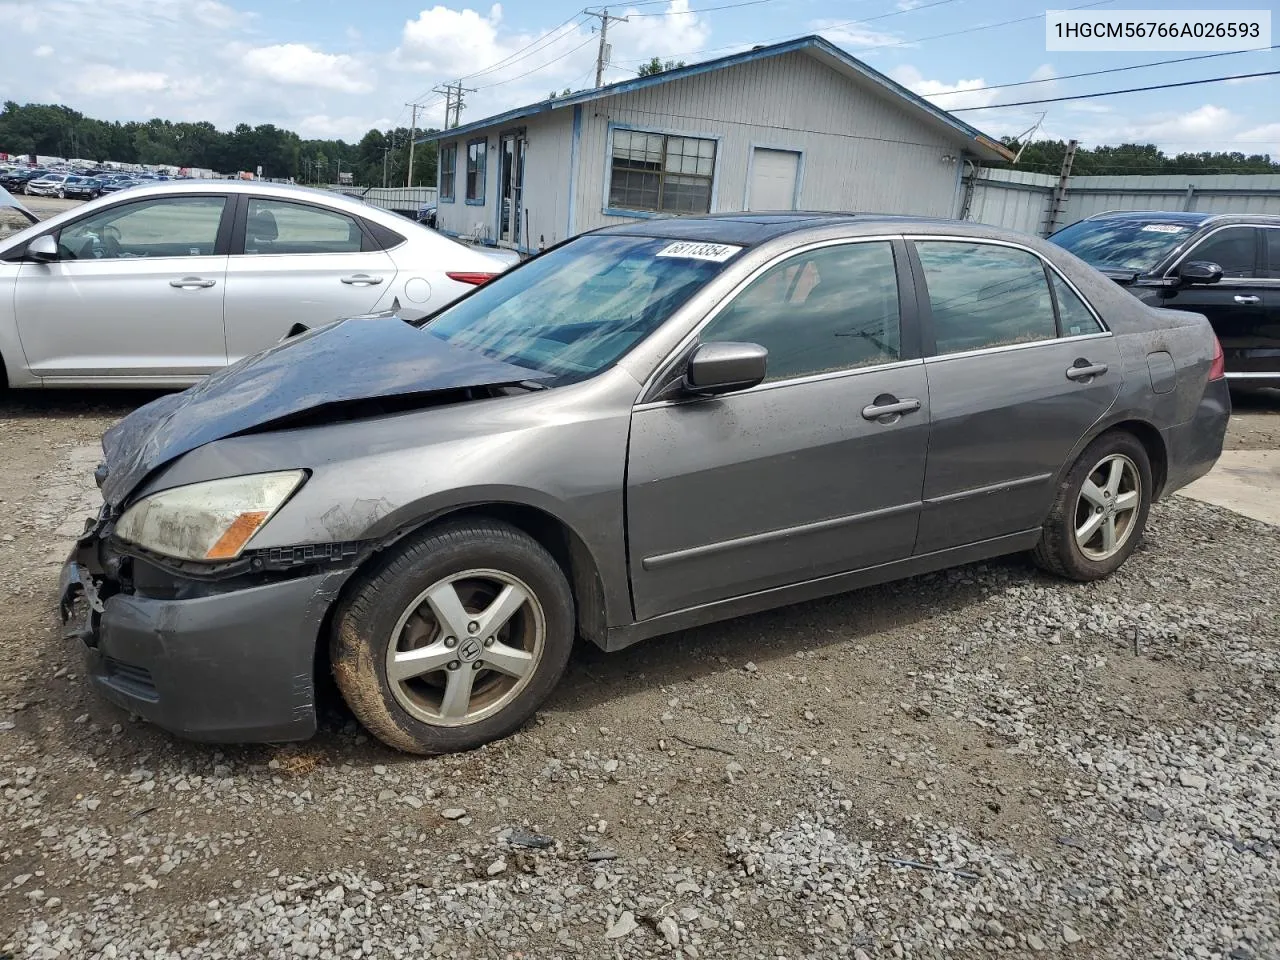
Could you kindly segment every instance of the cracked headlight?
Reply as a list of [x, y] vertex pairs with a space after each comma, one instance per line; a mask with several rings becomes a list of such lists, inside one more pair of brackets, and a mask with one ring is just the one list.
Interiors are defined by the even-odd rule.
[[254, 535], [273, 516], [305, 479], [305, 470], [291, 470], [226, 478], [168, 489], [146, 497], [129, 508], [116, 524], [115, 534], [121, 539], [162, 555], [189, 561], [225, 561], [237, 558]]

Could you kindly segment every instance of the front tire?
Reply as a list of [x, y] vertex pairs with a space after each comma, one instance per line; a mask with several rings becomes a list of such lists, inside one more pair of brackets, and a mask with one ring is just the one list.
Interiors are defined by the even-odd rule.
[[575, 635], [574, 603], [564, 572], [542, 546], [521, 531], [503, 523], [478, 519], [448, 522], [405, 543], [358, 582], [335, 616], [331, 645], [331, 661], [336, 682], [351, 710], [370, 732], [391, 747], [410, 753], [435, 754], [469, 750], [512, 734], [527, 721], [555, 687], [566, 667]]
[[1044, 569], [1067, 578], [1083, 582], [1099, 580], [1117, 570], [1134, 551], [1144, 531], [1153, 491], [1152, 474], [1147, 450], [1135, 436], [1122, 430], [1098, 436], [1084, 451], [1063, 480], [1033, 556], [1036, 563]]

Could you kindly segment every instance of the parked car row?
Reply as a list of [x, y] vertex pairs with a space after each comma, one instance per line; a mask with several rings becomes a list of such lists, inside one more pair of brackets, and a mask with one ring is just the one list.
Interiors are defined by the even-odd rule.
[[63, 170], [49, 170], [38, 168], [18, 167], [0, 171], [0, 186], [14, 193], [21, 193], [36, 196], [52, 196], [89, 199], [140, 184], [166, 181], [171, 178], [156, 174], [124, 173], [106, 170], [92, 173]]

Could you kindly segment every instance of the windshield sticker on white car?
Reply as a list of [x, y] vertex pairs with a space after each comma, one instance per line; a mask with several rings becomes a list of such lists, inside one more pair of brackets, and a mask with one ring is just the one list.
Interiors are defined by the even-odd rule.
[[1167, 233], [1177, 233], [1182, 232], [1184, 228], [1171, 224], [1164, 224], [1154, 223], [1145, 225], [1140, 229], [1144, 232]]
[[674, 257], [703, 260], [717, 262], [724, 262], [742, 249], [742, 246], [704, 242], [677, 241], [670, 244], [657, 253], [657, 257]]

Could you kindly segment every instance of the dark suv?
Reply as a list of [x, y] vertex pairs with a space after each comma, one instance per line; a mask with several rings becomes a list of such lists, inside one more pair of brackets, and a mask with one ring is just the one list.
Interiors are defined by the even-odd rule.
[[1066, 227], [1049, 238], [1130, 290], [1136, 297], [1153, 306], [1194, 311], [1208, 317], [1224, 349], [1227, 378], [1235, 385], [1280, 386], [1280, 216], [1134, 211], [1099, 214]]

